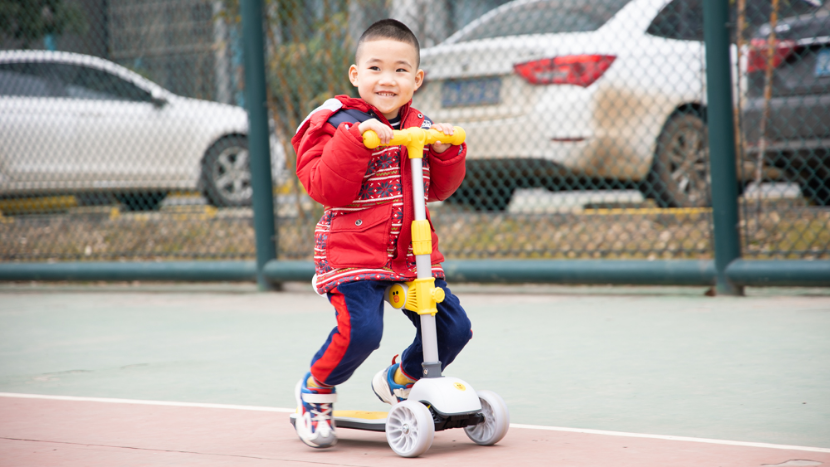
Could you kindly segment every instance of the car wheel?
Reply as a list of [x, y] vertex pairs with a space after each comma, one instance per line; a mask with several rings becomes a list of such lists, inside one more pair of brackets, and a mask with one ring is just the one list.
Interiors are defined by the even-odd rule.
[[659, 207], [701, 207], [710, 205], [710, 188], [708, 135], [705, 121], [696, 113], [683, 113], [674, 115], [668, 120], [658, 138], [654, 157], [648, 178], [641, 190], [646, 197], [653, 198]]
[[159, 191], [141, 191], [137, 192], [116, 193], [114, 197], [120, 204], [124, 208], [128, 211], [155, 211], [159, 209], [162, 202], [167, 197], [167, 192]]
[[253, 192], [251, 182], [250, 164], [247, 138], [243, 136], [235, 136], [221, 139], [208, 149], [202, 162], [202, 184], [205, 196], [212, 205], [219, 207], [251, 206]]

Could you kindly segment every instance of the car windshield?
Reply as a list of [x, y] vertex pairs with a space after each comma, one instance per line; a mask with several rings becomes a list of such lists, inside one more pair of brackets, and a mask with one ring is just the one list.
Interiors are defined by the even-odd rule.
[[588, 2], [583, 0], [540, 0], [519, 3], [494, 15], [461, 35], [456, 42], [465, 42], [490, 38], [536, 34], [544, 34], [593, 31], [599, 28], [614, 16], [614, 15], [631, 0], [596, 0]]

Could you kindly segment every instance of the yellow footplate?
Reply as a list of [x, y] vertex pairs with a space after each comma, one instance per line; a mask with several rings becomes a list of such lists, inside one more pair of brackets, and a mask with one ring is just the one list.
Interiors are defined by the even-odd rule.
[[357, 411], [339, 410], [335, 410], [333, 414], [335, 418], [350, 418], [366, 420], [375, 420], [384, 419], [388, 416], [388, 412], [376, 411]]
[[343, 411], [335, 410], [333, 414], [336, 428], [346, 428], [384, 432], [388, 412], [354, 411]]

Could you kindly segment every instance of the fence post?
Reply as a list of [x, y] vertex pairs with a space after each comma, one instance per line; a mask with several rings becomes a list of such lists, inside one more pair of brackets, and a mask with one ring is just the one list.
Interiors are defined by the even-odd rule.
[[253, 204], [257, 262], [257, 282], [260, 290], [276, 290], [278, 286], [268, 281], [264, 274], [264, 267], [267, 262], [276, 258], [277, 240], [274, 218], [273, 190], [270, 160], [269, 130], [266, 97], [263, 34], [262, 0], [241, 0], [242, 17], [244, 70], [246, 101], [249, 124], [249, 132], [248, 136], [250, 169], [253, 192]]
[[711, 192], [713, 211], [716, 280], [716, 293], [726, 295], [743, 295], [743, 290], [729, 281], [726, 275], [726, 268], [733, 261], [740, 258], [741, 254], [739, 231], [737, 180], [735, 153], [735, 146], [729, 29], [729, 2], [722, 0], [703, 0], [707, 96], [707, 121], [709, 137]]

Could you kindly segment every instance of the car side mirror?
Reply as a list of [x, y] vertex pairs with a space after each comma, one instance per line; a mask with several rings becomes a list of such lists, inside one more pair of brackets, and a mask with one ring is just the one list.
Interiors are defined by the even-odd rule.
[[155, 108], [159, 108], [164, 107], [168, 102], [167, 98], [163, 94], [159, 92], [153, 92], [151, 96], [151, 102]]

